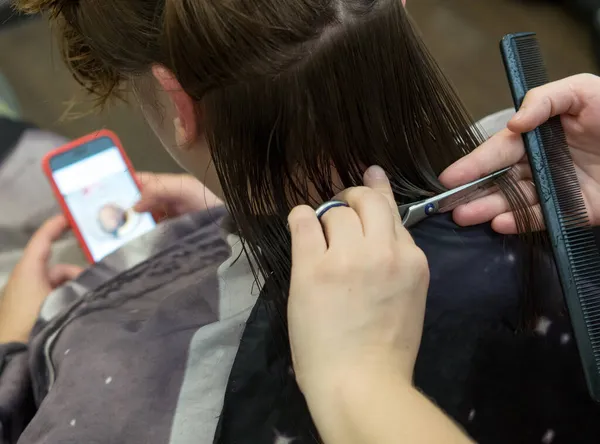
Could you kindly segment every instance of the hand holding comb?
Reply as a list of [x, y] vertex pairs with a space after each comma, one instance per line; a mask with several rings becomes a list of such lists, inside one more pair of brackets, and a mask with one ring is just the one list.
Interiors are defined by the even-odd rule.
[[[589, 391], [593, 399], [600, 403], [600, 255], [585, 204], [580, 186], [560, 118], [558, 115], [523, 137], [542, 212], [552, 245], [552, 249]], [[549, 82], [538, 41], [534, 33], [521, 33], [504, 36], [500, 46], [516, 109], [520, 107], [528, 91]]]

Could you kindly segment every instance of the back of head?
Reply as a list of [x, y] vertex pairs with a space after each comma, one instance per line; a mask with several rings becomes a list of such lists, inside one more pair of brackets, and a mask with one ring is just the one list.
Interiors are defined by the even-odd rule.
[[[470, 121], [413, 29], [400, 0], [227, 0], [103, 0], [22, 0], [17, 2], [25, 11], [50, 11], [63, 37], [63, 53], [78, 81], [105, 100], [136, 78], [147, 74], [153, 65], [160, 64], [172, 70], [184, 89], [195, 101], [211, 147], [217, 160], [228, 201], [247, 187], [227, 183], [235, 181], [227, 167], [231, 161], [260, 173], [262, 181], [270, 176], [268, 185], [299, 195], [287, 200], [314, 202], [332, 196], [330, 168], [338, 170], [344, 186], [356, 184], [364, 167], [374, 162], [384, 166], [396, 181], [398, 196], [412, 199], [440, 188], [436, 178], [440, 171], [479, 141], [469, 128]], [[307, 196], [297, 180], [311, 179], [319, 195]], [[253, 205], [266, 205], [263, 184], [257, 198], [251, 199]], [[279, 174], [293, 175], [293, 187], [276, 179]]]
[[[318, 204], [336, 194], [341, 188], [362, 184], [362, 173], [368, 165], [379, 164], [390, 174], [398, 202], [411, 201], [443, 189], [436, 178], [442, 170], [482, 142], [467, 113], [417, 35], [400, 0], [20, 0], [16, 3], [28, 11], [50, 11], [63, 36], [63, 53], [79, 82], [104, 99], [120, 90], [121, 86], [149, 73], [153, 65], [160, 64], [171, 70], [195, 105], [230, 210], [251, 250], [258, 258], [262, 273], [272, 276], [284, 297], [289, 271], [289, 237], [285, 222], [289, 210], [299, 202]], [[517, 188], [508, 182], [501, 185], [515, 204], [526, 201]], [[275, 216], [265, 223], [265, 216]]]

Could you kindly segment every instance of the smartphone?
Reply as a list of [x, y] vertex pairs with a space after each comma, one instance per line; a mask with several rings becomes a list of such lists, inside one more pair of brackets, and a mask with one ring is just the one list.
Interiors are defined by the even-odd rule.
[[150, 213], [138, 214], [130, 208], [140, 199], [140, 188], [130, 161], [126, 155], [118, 138], [112, 131], [102, 130], [74, 141], [47, 154], [43, 160], [43, 169], [49, 180], [53, 190], [88, 260], [92, 263], [99, 261], [133, 239], [154, 229], [157, 223]]

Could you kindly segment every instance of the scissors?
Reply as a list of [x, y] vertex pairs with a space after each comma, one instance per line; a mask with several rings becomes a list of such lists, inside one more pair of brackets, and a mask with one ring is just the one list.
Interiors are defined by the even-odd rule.
[[482, 196], [483, 192], [493, 186], [496, 180], [505, 175], [512, 167], [508, 167], [484, 177], [424, 200], [399, 206], [399, 210], [402, 220], [404, 226], [408, 228], [413, 226], [430, 216], [443, 212], [452, 210], [460, 205], [470, 202], [475, 199]]
[[[406, 204], [398, 206], [402, 221], [404, 226], [408, 228], [413, 226], [430, 216], [447, 211], [452, 210], [458, 206], [469, 202], [481, 196], [483, 192], [493, 186], [496, 180], [505, 175], [512, 167], [508, 167], [484, 177], [466, 184], [421, 201]], [[333, 208], [343, 206], [347, 207], [347, 203], [337, 200], [333, 200], [324, 203], [315, 211], [319, 219], [329, 210]]]

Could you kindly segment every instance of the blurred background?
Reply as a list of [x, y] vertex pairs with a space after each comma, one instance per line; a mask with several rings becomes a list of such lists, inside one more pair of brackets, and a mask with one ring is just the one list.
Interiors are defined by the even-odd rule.
[[[498, 49], [498, 41], [506, 33], [525, 31], [536, 31], [542, 45], [551, 79], [556, 79], [580, 72], [598, 72], [600, 65], [600, 0], [408, 0], [408, 8], [431, 51], [453, 83], [472, 114], [477, 118], [512, 105]], [[111, 128], [120, 136], [137, 169], [157, 171], [176, 171], [177, 168], [161, 148], [134, 105], [117, 104], [101, 114], [91, 115], [75, 120], [60, 121], [68, 102], [80, 89], [62, 64], [47, 22], [39, 17], [22, 19], [11, 13], [8, 0], [0, 0], [0, 70], [10, 82], [20, 101], [23, 115], [31, 122], [71, 138], [75, 138], [100, 128]]]

